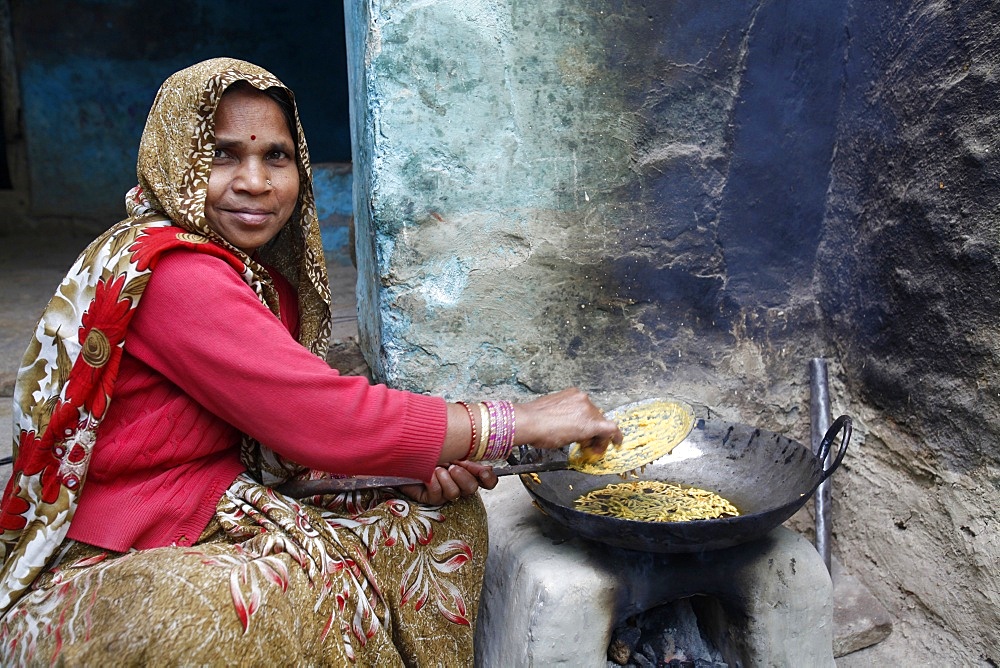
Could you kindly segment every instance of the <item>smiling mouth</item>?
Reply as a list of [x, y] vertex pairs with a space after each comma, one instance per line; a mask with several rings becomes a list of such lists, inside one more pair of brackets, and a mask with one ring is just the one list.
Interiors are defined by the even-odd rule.
[[271, 215], [269, 211], [253, 210], [231, 210], [227, 210], [228, 214], [247, 225], [253, 226], [262, 224], [268, 221]]

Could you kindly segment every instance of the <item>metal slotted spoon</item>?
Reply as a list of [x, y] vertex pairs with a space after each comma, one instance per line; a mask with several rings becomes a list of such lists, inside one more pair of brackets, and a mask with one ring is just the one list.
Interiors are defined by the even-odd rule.
[[[518, 456], [508, 460], [509, 465], [498, 465], [493, 469], [497, 476], [531, 474], [568, 469], [591, 475], [625, 474], [637, 470], [667, 454], [686, 438], [694, 426], [695, 414], [691, 406], [673, 399], [655, 398], [630, 403], [608, 412], [606, 416], [618, 423], [623, 435], [623, 443], [619, 446], [610, 445], [603, 455], [594, 456], [578, 443], [569, 446], [568, 454], [562, 450], [543, 451], [521, 446]], [[277, 487], [278, 491], [294, 498], [298, 498], [373, 488], [421, 484], [420, 480], [404, 477], [376, 476], [356, 476], [340, 478], [323, 478], [307, 480], [291, 480]]]

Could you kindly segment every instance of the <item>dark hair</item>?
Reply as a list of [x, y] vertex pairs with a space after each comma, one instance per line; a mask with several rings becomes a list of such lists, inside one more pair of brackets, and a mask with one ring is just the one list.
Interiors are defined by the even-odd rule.
[[296, 153], [298, 150], [298, 143], [299, 141], [295, 116], [295, 107], [287, 90], [279, 87], [270, 87], [263, 92], [278, 104], [284, 115], [296, 148]]

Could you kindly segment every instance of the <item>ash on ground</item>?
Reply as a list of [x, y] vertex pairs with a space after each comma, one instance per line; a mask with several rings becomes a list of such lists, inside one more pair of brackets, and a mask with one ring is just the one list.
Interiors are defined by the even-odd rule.
[[631, 617], [614, 630], [608, 652], [608, 668], [615, 668], [619, 666], [646, 668], [668, 666], [672, 668], [729, 668], [720, 651], [705, 638], [689, 599], [682, 599], [658, 607]]

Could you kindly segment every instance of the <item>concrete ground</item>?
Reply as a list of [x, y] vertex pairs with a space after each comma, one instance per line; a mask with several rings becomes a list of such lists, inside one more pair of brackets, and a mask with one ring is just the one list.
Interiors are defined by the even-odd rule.
[[[12, 441], [12, 392], [16, 375], [31, 329], [71, 263], [91, 239], [91, 234], [76, 233], [47, 238], [29, 235], [22, 237], [0, 237], [0, 457], [11, 455]], [[368, 375], [368, 367], [358, 347], [355, 294], [356, 272], [354, 267], [334, 262], [330, 264], [330, 277], [334, 303], [334, 329], [328, 362], [343, 373], [354, 375]], [[836, 663], [841, 668], [902, 664], [920, 665], [921, 658], [909, 656], [906, 635], [896, 632], [877, 644], [839, 658]], [[0, 466], [0, 485], [5, 485], [10, 473], [10, 465]], [[865, 615], [852, 608], [853, 622]], [[881, 616], [884, 611], [874, 610], [871, 614]]]

